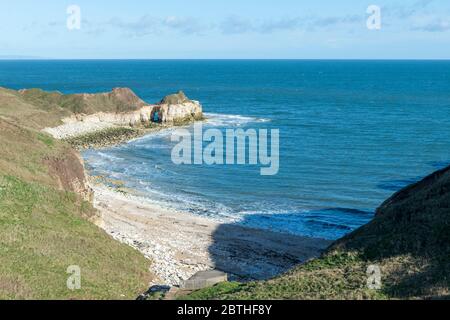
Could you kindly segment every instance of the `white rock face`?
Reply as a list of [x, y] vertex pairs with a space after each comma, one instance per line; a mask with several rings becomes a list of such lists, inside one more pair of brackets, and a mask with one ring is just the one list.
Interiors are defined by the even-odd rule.
[[74, 115], [70, 117], [62, 119], [64, 124], [57, 127], [43, 129], [43, 131], [51, 134], [54, 138], [63, 139], [74, 137], [118, 126], [128, 126], [135, 127], [149, 124], [151, 122], [153, 113], [157, 111], [160, 112], [160, 116], [161, 122], [169, 124], [177, 120], [198, 119], [202, 114], [202, 108], [199, 102], [190, 100], [180, 104], [173, 104], [151, 105], [145, 106], [135, 111], [123, 113], [106, 113], [102, 112], [90, 115], [80, 114]]
[[167, 104], [161, 105], [162, 117], [162, 122], [172, 122], [185, 119], [189, 117], [193, 119], [202, 116], [202, 107], [198, 101], [189, 101], [182, 104], [173, 105]]

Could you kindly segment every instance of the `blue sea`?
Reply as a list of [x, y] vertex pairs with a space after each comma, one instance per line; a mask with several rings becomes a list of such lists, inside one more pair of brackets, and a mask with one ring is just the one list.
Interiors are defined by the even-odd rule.
[[169, 93], [183, 90], [189, 98], [200, 101], [209, 119], [204, 128], [280, 129], [280, 169], [276, 176], [260, 176], [259, 166], [217, 165], [174, 165], [171, 160], [171, 130], [158, 132], [117, 147], [83, 152], [90, 173], [121, 180], [142, 196], [161, 205], [217, 219], [280, 232], [331, 239], [340, 237], [372, 219], [376, 208], [394, 192], [436, 170], [450, 164], [450, 61], [316, 61], [208, 60], [90, 61], [0, 61], [0, 86], [17, 89], [35, 87], [69, 93], [110, 91], [113, 87], [129, 87], [145, 101], [153, 104]]

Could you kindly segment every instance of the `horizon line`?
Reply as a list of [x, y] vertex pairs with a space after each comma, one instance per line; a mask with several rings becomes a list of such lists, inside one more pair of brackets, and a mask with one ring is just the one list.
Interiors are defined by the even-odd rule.
[[450, 61], [450, 58], [37, 58], [0, 58], [0, 61], [209, 61], [280, 61]]

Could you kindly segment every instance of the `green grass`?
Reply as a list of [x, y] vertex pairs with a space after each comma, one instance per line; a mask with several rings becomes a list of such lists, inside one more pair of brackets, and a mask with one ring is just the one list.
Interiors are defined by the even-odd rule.
[[[39, 89], [26, 99], [18, 92], [0, 88], [0, 172], [0, 299], [134, 299], [148, 289], [148, 284], [152, 277], [149, 268], [151, 261], [147, 260], [136, 250], [113, 239], [92, 222], [98, 219], [96, 212], [90, 203], [85, 201], [83, 195], [71, 192], [71, 179], [84, 179], [84, 173], [75, 152], [67, 143], [59, 141], [39, 131], [44, 126], [58, 124], [61, 117], [68, 114], [61, 108], [45, 104], [57, 98], [58, 94], [41, 94]], [[70, 265], [78, 265], [81, 269], [81, 289], [73, 291], [67, 288], [66, 281], [70, 275], [65, 272]], [[40, 105], [29, 104], [31, 100], [41, 100]]]
[[222, 299], [226, 297], [237, 293], [245, 289], [245, 285], [241, 284], [237, 282], [226, 282], [218, 284], [212, 287], [201, 290], [196, 291], [187, 296], [181, 297], [181, 299], [186, 300], [204, 300], [217, 299], [221, 298]]
[[[93, 208], [87, 202], [80, 202], [75, 194], [56, 190], [37, 183], [27, 183], [11, 176], [1, 176], [0, 181], [0, 254], [1, 258], [0, 271], [0, 299], [127, 299], [132, 299], [145, 290], [149, 275], [147, 271], [149, 262], [133, 249], [114, 241], [86, 219], [95, 215]], [[66, 269], [72, 265], [80, 266], [82, 283], [81, 290], [72, 291], [67, 288], [66, 283], [68, 276]]]
[[[270, 280], [245, 283], [224, 283], [205, 289], [194, 292], [179, 299], [198, 300], [217, 299], [221, 300], [286, 299], [330, 299], [334, 300], [349, 299], [383, 299], [449, 298], [448, 257], [439, 266], [437, 260], [427, 260], [419, 259], [409, 255], [401, 255], [391, 258], [376, 260], [366, 260], [359, 253], [335, 252], [297, 267], [285, 274]], [[379, 290], [369, 289], [367, 285], [367, 276], [366, 272], [369, 265], [376, 265], [380, 267], [382, 285]], [[430, 265], [434, 265], [434, 269], [430, 271]]]
[[284, 275], [268, 281], [259, 281], [241, 284], [237, 283], [223, 283], [207, 289], [197, 291], [181, 299], [219, 299], [223, 300], [234, 299], [247, 300], [260, 299], [264, 300], [269, 299], [300, 299], [304, 300], [311, 299], [385, 299], [386, 297], [382, 291], [368, 289], [366, 284], [367, 282], [366, 271], [368, 264], [364, 261], [356, 254], [349, 254], [344, 253], [326, 256], [321, 259], [316, 259], [294, 269]]
[[37, 137], [39, 140], [39, 141], [43, 142], [46, 146], [50, 147], [54, 146], [55, 142], [55, 140], [53, 138], [48, 135], [41, 133], [39, 133]]

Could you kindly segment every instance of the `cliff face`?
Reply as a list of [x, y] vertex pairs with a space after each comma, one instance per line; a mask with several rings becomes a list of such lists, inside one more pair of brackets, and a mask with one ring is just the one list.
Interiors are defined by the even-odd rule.
[[[197, 101], [189, 100], [182, 92], [165, 97], [159, 104], [151, 105], [147, 104], [137, 97], [130, 89], [114, 89], [111, 93], [99, 94], [86, 94], [80, 95], [89, 107], [83, 107], [82, 110], [101, 110], [106, 107], [96, 107], [96, 105], [103, 102], [106, 106], [111, 105], [115, 106], [115, 111], [109, 112], [104, 111], [87, 113], [83, 112], [74, 112], [69, 116], [62, 119], [63, 124], [59, 126], [45, 128], [44, 131], [59, 139], [69, 138], [117, 126], [146, 127], [150, 125], [154, 122], [169, 124], [174, 124], [188, 122], [201, 119], [203, 115], [201, 104]], [[120, 107], [125, 105], [129, 107]], [[113, 106], [108, 109], [114, 109]]]
[[167, 123], [172, 123], [190, 121], [199, 120], [203, 118], [202, 110], [201, 106], [199, 102], [195, 101], [188, 100], [180, 104], [164, 104], [160, 105], [161, 111], [161, 116], [162, 122]]
[[73, 192], [79, 195], [83, 200], [92, 202], [93, 198], [92, 190], [88, 187], [87, 178], [84, 169], [83, 160], [76, 151], [71, 148], [65, 148], [60, 154], [53, 156], [46, 156], [43, 160], [48, 167], [49, 174], [57, 183], [60, 190]]

